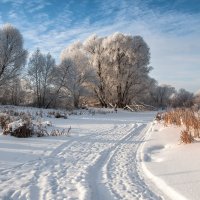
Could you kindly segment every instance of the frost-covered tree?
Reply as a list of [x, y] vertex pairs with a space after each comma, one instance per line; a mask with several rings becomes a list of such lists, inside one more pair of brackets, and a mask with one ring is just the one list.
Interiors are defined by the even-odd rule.
[[90, 67], [88, 59], [83, 50], [82, 46], [83, 45], [79, 42], [73, 44], [68, 47], [61, 53], [61, 57], [62, 63], [64, 63], [68, 68], [65, 88], [66, 88], [68, 94], [71, 98], [73, 102], [73, 106], [75, 107], [79, 107], [80, 101], [80, 97], [84, 95], [89, 82], [91, 81], [92, 75], [92, 71]]
[[148, 74], [151, 69], [148, 65], [149, 65], [150, 55], [149, 47], [143, 39], [142, 37], [138, 36], [125, 35], [120, 33], [116, 33], [103, 39], [103, 47], [105, 50], [107, 74], [107, 83], [111, 86], [107, 87], [110, 88], [110, 92], [113, 96], [112, 99], [116, 103], [118, 107], [123, 107], [130, 103], [140, 95], [144, 92], [148, 85], [149, 78]]
[[53, 88], [52, 89], [52, 94], [49, 98], [49, 100], [46, 106], [46, 108], [51, 107], [49, 106], [58, 107], [56, 106], [63, 107], [61, 106], [66, 107], [66, 106], [65, 102], [64, 105], [62, 100], [66, 101], [66, 89], [67, 79], [69, 71], [69, 67], [71, 66], [71, 62], [67, 61], [69, 60], [64, 60], [55, 68], [54, 73], [54, 75], [52, 81]]
[[150, 91], [151, 97], [155, 106], [161, 107], [163, 108], [169, 105], [176, 91], [175, 92], [175, 88], [169, 85], [167, 85], [163, 84], [163, 85], [153, 87]]
[[93, 84], [93, 89], [95, 93], [95, 94], [99, 101], [102, 107], [107, 107], [107, 97], [109, 96], [108, 91], [109, 91], [106, 83], [107, 77], [107, 72], [108, 72], [105, 64], [106, 60], [105, 59], [105, 50], [102, 43], [104, 38], [101, 38], [96, 35], [93, 35], [91, 36], [85, 40], [84, 44], [84, 48], [89, 58], [90, 63], [96, 73], [95, 82], [95, 84]]
[[22, 105], [24, 101], [25, 103], [25, 98], [26, 92], [23, 90], [21, 80], [20, 78], [16, 78], [12, 80], [9, 86], [10, 86], [10, 92], [11, 100], [11, 104], [16, 105], [20, 105], [22, 102]]
[[145, 42], [142, 37], [138, 36], [134, 36], [126, 35], [120, 33], [116, 33], [107, 37], [100, 38], [96, 36], [92, 36], [87, 39], [84, 43], [84, 47], [89, 56], [91, 65], [93, 66], [96, 72], [97, 81], [96, 82], [95, 92], [102, 106], [106, 106], [111, 103], [112, 104], [117, 104], [118, 107], [123, 107], [128, 104], [130, 104], [145, 92], [148, 87], [148, 83], [150, 80], [148, 74], [151, 69], [148, 65], [149, 65], [150, 55], [150, 51], [148, 46]]
[[28, 66], [28, 74], [30, 78], [30, 80], [34, 89], [36, 97], [36, 102], [38, 107], [46, 107], [48, 95], [50, 92], [51, 86], [53, 87], [51, 84], [54, 75], [53, 73], [55, 69], [55, 61], [49, 53], [46, 55], [42, 54], [38, 48], [32, 55], [29, 61]]
[[6, 85], [6, 87], [0, 87], [0, 102], [3, 104], [20, 105], [24, 105], [26, 101], [26, 97], [27, 93], [24, 89], [22, 85], [22, 79], [19, 77], [15, 77], [15, 78], [9, 81]]
[[136, 99], [136, 104], [137, 102], [140, 103], [145, 103], [143, 104], [148, 105], [152, 108], [156, 106], [157, 106], [157, 104], [154, 99], [153, 97], [152, 99], [152, 91], [155, 91], [155, 89], [157, 86], [157, 81], [155, 79], [151, 78], [149, 78], [148, 81], [145, 81], [146, 86], [144, 87], [146, 88], [142, 91], [138, 97], [137, 101]]
[[25, 65], [27, 56], [27, 51], [24, 49], [23, 44], [23, 38], [21, 34], [18, 29], [9, 24], [5, 24], [0, 30], [0, 85], [2, 85], [17, 77], [20, 73], [23, 66]]

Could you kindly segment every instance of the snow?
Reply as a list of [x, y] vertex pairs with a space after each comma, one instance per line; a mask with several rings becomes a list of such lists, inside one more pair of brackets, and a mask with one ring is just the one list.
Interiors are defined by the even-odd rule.
[[183, 127], [176, 127], [174, 126], [166, 127], [161, 123], [153, 122], [147, 132], [145, 139], [146, 142], [140, 147], [140, 157], [142, 161], [141, 164], [144, 173], [147, 175], [150, 185], [153, 183], [168, 196], [169, 199], [176, 200], [183, 200], [187, 199], [192, 200], [199, 200], [200, 194], [200, 170], [199, 168], [200, 164], [200, 160], [198, 159], [200, 152], [199, 145], [198, 141], [192, 144], [180, 144], [180, 133]]
[[[185, 145], [180, 143], [179, 134], [182, 129], [174, 126], [166, 127], [161, 123], [154, 121], [155, 112], [130, 112], [120, 110], [116, 113], [109, 109], [96, 109], [87, 111], [76, 111], [71, 114], [67, 113], [67, 119], [61, 118], [48, 117], [49, 110], [42, 110], [42, 117], [38, 116], [42, 125], [47, 126], [48, 131], [55, 129], [61, 130], [71, 128], [69, 136], [54, 136], [23, 138], [17, 138], [7, 135], [0, 135], [0, 199], [5, 200], [41, 200], [51, 199], [70, 200], [74, 199], [87, 200], [112, 200], [116, 199], [131, 200], [166, 200], [170, 199], [175, 200], [195, 200], [199, 199], [200, 193], [199, 189], [200, 177], [199, 169], [200, 163], [198, 157], [200, 153], [198, 140], [192, 144]], [[18, 108], [18, 110], [26, 111], [34, 115], [41, 110], [31, 108]], [[35, 121], [39, 120], [36, 115]]]
[[89, 199], [95, 200], [102, 199], [151, 199], [153, 200], [160, 199], [160, 194], [153, 193], [145, 183], [139, 168], [137, 154], [145, 135], [146, 126], [155, 116], [155, 112], [134, 113], [126, 111], [118, 111], [118, 113], [113, 113], [106, 111], [107, 114], [98, 114], [92, 115], [88, 113], [81, 115], [71, 115], [66, 119], [60, 118], [58, 119], [54, 118], [48, 119], [44, 117], [43, 121], [47, 121], [52, 124], [52, 128], [62, 129], [71, 127], [70, 136], [45, 137], [19, 138], [1, 135], [0, 140], [0, 199], [10, 199], [14, 200], [31, 199], [78, 199], [82, 200]]
[[17, 121], [15, 121], [13, 122], [8, 124], [8, 129], [10, 129], [14, 131], [16, 129], [22, 126], [23, 124], [22, 120], [21, 119]]

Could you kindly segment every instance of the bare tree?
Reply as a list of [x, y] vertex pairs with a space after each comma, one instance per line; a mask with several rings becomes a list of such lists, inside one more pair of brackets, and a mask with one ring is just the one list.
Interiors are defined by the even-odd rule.
[[27, 52], [23, 47], [23, 38], [21, 34], [18, 29], [9, 24], [5, 24], [0, 30], [0, 85], [2, 85], [17, 77], [19, 74], [23, 66], [25, 65], [27, 56]]
[[51, 91], [50, 91], [52, 87], [55, 87], [52, 85], [53, 77], [54, 79], [55, 65], [56, 67], [55, 62], [55, 60], [51, 55], [49, 52], [47, 55], [44, 55], [44, 60], [45, 58], [44, 65], [42, 68], [42, 83], [41, 81], [42, 87], [42, 103], [43, 107], [46, 107], [46, 105], [48, 101], [49, 100], [47, 100], [49, 96], [48, 96]]
[[24, 103], [25, 102], [24, 98], [25, 98], [26, 93], [23, 89], [22, 87], [21, 80], [20, 78], [16, 78], [12, 80], [10, 84], [10, 90], [11, 100], [11, 104], [15, 105], [19, 105]]
[[28, 69], [28, 74], [30, 78], [32, 85], [33, 85], [36, 96], [36, 98], [37, 106], [40, 107], [42, 106], [42, 70], [44, 69], [42, 69], [45, 64], [45, 59], [43, 55], [38, 48], [32, 55], [30, 59], [29, 58]]
[[42, 54], [39, 49], [37, 49], [30, 58], [28, 66], [28, 74], [30, 78], [30, 80], [35, 91], [37, 106], [40, 107], [46, 107], [47, 101], [48, 96], [50, 92], [51, 86], [53, 87], [53, 85], [51, 85], [51, 83], [53, 79], [54, 74], [53, 73], [55, 70], [55, 61], [49, 53], [46, 55]]
[[9, 81], [10, 82], [6, 84], [6, 87], [1, 87], [0, 90], [0, 99], [1, 103], [5, 104], [18, 105], [24, 105], [26, 101], [26, 92], [23, 87], [22, 82], [24, 80], [19, 77], [17, 77], [13, 79]]

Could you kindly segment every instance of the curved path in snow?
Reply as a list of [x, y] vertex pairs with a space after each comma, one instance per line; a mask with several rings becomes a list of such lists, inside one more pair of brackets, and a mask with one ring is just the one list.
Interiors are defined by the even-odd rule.
[[[161, 198], [152, 192], [146, 184], [139, 172], [140, 165], [137, 156], [138, 149], [144, 140], [145, 130], [147, 123], [128, 120], [113, 123], [109, 122], [113, 125], [102, 131], [96, 128], [95, 133], [77, 137], [72, 137], [59, 145], [47, 156], [18, 165], [14, 167], [2, 170], [0, 174], [0, 199], [19, 200], [65, 200], [73, 200], [77, 199], [84, 200], [111, 200], [115, 199], [132, 200], [156, 200]], [[101, 120], [100, 127], [103, 122]], [[84, 119], [86, 124], [87, 119]]]

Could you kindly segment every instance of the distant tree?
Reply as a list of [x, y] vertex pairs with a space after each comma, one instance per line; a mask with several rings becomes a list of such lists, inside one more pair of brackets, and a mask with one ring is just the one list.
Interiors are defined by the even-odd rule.
[[172, 106], [175, 107], [191, 107], [193, 104], [194, 97], [193, 93], [189, 92], [184, 89], [180, 89], [177, 93], [175, 93], [171, 101], [172, 101]]
[[11, 102], [12, 105], [19, 105], [24, 103], [25, 102], [25, 98], [26, 92], [23, 90], [21, 80], [20, 78], [16, 78], [12, 80], [9, 86], [10, 86], [10, 90]]
[[200, 92], [198, 91], [195, 95], [194, 93], [193, 103], [194, 103], [197, 110], [199, 110], [200, 108]]
[[19, 77], [17, 77], [9, 81], [6, 85], [6, 87], [1, 87], [0, 90], [0, 102], [4, 104], [19, 105], [24, 105], [24, 104], [26, 101], [26, 92], [23, 87], [22, 84], [22, 79]]
[[148, 78], [147, 82], [146, 80], [145, 82], [146, 86], [144, 90], [141, 93], [141, 95], [139, 95], [138, 100], [136, 102], [138, 101], [147, 105], [153, 106], [152, 109], [155, 105], [155, 107], [158, 106], [157, 102], [155, 102], [155, 93], [154, 95], [152, 94], [155, 89], [157, 86], [157, 82], [156, 80], [152, 78]]
[[27, 56], [27, 52], [23, 47], [23, 38], [21, 34], [18, 29], [9, 24], [5, 24], [0, 30], [0, 85], [4, 85], [11, 80], [17, 77], [20, 73], [23, 66], [25, 65]]
[[151, 87], [150, 93], [152, 100], [153, 98], [154, 105], [162, 108], [167, 107], [169, 105], [173, 94], [175, 94], [175, 88], [169, 85], [159, 85], [161, 86], [156, 86], [152, 88]]

